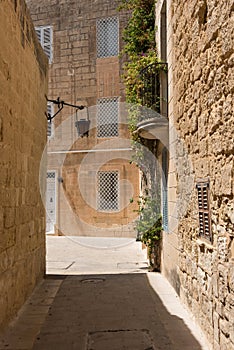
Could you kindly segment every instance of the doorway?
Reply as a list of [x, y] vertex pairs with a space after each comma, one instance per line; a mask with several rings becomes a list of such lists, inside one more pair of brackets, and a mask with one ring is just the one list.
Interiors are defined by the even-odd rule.
[[47, 183], [46, 202], [46, 233], [49, 234], [54, 234], [54, 228], [56, 221], [56, 172], [54, 171], [47, 171]]

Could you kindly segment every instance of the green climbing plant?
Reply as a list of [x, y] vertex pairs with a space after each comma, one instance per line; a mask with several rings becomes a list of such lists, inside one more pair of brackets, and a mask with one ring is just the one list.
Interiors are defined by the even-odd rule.
[[155, 246], [161, 239], [161, 234], [163, 229], [162, 224], [162, 218], [160, 212], [160, 207], [157, 199], [149, 197], [140, 197], [138, 201], [138, 210], [139, 216], [135, 223], [135, 227], [138, 233], [138, 238], [145, 244], [146, 244], [149, 249], [148, 252], [150, 258], [152, 250]]
[[[119, 10], [129, 10], [131, 14], [127, 25], [123, 32], [123, 39], [125, 43], [123, 51], [127, 56], [127, 61], [124, 66], [124, 72], [123, 76], [126, 92], [126, 99], [128, 103], [137, 105], [141, 103], [139, 94], [141, 87], [142, 89], [143, 82], [140, 77], [140, 72], [143, 68], [152, 63], [157, 62], [158, 58], [157, 58], [155, 38], [155, 0], [122, 0], [122, 4], [120, 5]], [[130, 122], [130, 132], [135, 119], [135, 111], [131, 114], [132, 119]]]
[[150, 49], [155, 48], [155, 0], [123, 0], [118, 10], [130, 10], [131, 14], [128, 24], [123, 33], [123, 37], [125, 44], [124, 51], [131, 59], [142, 53], [146, 53]]
[[139, 119], [139, 106], [141, 106], [141, 101], [140, 92], [144, 83], [140, 74], [143, 68], [158, 61], [156, 50], [155, 35], [155, 0], [122, 0], [119, 10], [126, 10], [130, 11], [130, 17], [127, 25], [123, 32], [123, 39], [125, 43], [123, 51], [127, 56], [127, 61], [124, 66], [124, 70], [123, 79], [125, 87], [126, 101], [129, 105], [128, 118], [128, 125], [132, 141], [132, 148], [134, 152], [134, 155], [132, 159], [136, 164], [140, 163], [143, 157], [143, 147], [140, 139], [136, 132], [137, 126]]
[[[139, 119], [139, 108], [142, 104], [141, 92], [144, 87], [144, 81], [141, 73], [143, 69], [152, 64], [159, 62], [155, 40], [155, 0], [123, 0], [118, 10], [130, 10], [130, 17], [128, 23], [123, 33], [123, 37], [125, 44], [123, 51], [127, 56], [127, 61], [124, 66], [123, 80], [125, 85], [126, 101], [129, 105], [128, 118], [128, 123], [132, 141], [132, 147], [134, 152], [133, 161], [140, 167], [144, 158], [144, 148], [141, 140], [136, 132], [137, 126]], [[135, 223], [135, 227], [138, 233], [139, 239], [148, 246], [148, 252], [150, 257], [155, 244], [161, 240], [162, 222], [158, 200], [156, 200], [152, 194], [146, 197], [139, 197], [138, 204], [138, 210], [139, 216]]]

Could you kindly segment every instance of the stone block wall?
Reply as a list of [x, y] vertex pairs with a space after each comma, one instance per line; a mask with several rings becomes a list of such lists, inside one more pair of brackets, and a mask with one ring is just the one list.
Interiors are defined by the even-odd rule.
[[[171, 5], [173, 31], [174, 35], [173, 54], [173, 113], [175, 129], [178, 135], [175, 145], [170, 151], [175, 154], [178, 179], [177, 186], [177, 195], [180, 199], [178, 210], [178, 216], [184, 207], [184, 213], [179, 219], [178, 233], [179, 245], [179, 265], [180, 295], [182, 299], [190, 308], [215, 349], [234, 349], [233, 331], [234, 327], [234, 287], [233, 283], [234, 273], [234, 168], [234, 119], [233, 110], [234, 74], [234, 5], [234, 1], [193, 0], [186, 2], [174, 0]], [[210, 193], [211, 233], [213, 237], [212, 243], [199, 236], [198, 196], [196, 186], [200, 179], [205, 179], [209, 181]]]
[[45, 269], [45, 211], [40, 197], [39, 180], [39, 169], [42, 152], [46, 142], [46, 119], [44, 114], [46, 110], [45, 94], [47, 90], [47, 70], [48, 66], [47, 59], [38, 43], [30, 17], [24, 1], [20, 0], [11, 1], [3, 0], [0, 4], [1, 51], [0, 56], [0, 186], [0, 328], [4, 327], [17, 312], [32, 291], [39, 280], [43, 277]]
[[[124, 99], [124, 87], [120, 79], [124, 57], [120, 58], [116, 57], [97, 59], [96, 44], [96, 20], [102, 18], [115, 16], [119, 17], [119, 26], [120, 33], [125, 25], [128, 17], [127, 13], [117, 11], [120, 0], [77, 1], [71, 0], [67, 0], [60, 2], [52, 0], [26, 0], [35, 26], [43, 26], [48, 25], [52, 26], [53, 34], [53, 57], [49, 73], [49, 98], [55, 98], [60, 97], [67, 102], [76, 104], [85, 102], [89, 106], [96, 106], [97, 98], [112, 96], [120, 96], [123, 103]], [[74, 113], [74, 109], [67, 107], [60, 115], [64, 119]], [[123, 42], [120, 35], [120, 52], [123, 47]], [[60, 123], [59, 116], [56, 122]]]
[[[177, 193], [177, 164], [176, 155], [174, 151], [178, 135], [174, 126], [174, 106], [173, 83], [174, 34], [172, 25], [173, 23], [172, 0], [158, 0], [156, 3], [155, 13], [156, 11], [156, 24], [157, 28], [156, 33], [156, 39], [158, 54], [160, 59], [167, 62], [168, 68], [168, 123], [169, 121], [168, 136], [169, 141], [168, 148], [169, 161], [168, 168], [168, 232], [163, 232], [163, 245], [161, 261], [161, 269], [162, 273], [170, 282], [178, 293], [180, 289], [179, 274], [179, 261], [178, 238], [178, 203], [179, 201]], [[159, 154], [158, 155], [159, 163], [162, 163], [160, 154], [162, 150], [158, 149]], [[163, 13], [165, 10], [166, 23], [163, 23]], [[167, 58], [163, 58], [163, 52], [166, 52]], [[166, 51], [164, 47], [166, 44]]]
[[[63, 183], [58, 185], [56, 180], [56, 232], [65, 234], [88, 235], [117, 235], [124, 236], [124, 232], [128, 235], [135, 236], [132, 223], [137, 214], [132, 211], [137, 208], [137, 199], [139, 195], [139, 170], [133, 165], [128, 164], [131, 159], [129, 136], [124, 91], [121, 75], [123, 71], [124, 56], [97, 57], [97, 20], [112, 17], [118, 17], [119, 27], [119, 52], [123, 49], [122, 31], [126, 24], [129, 14], [117, 10], [121, 0], [76, 1], [72, 0], [61, 1], [45, 0], [27, 0], [35, 26], [52, 26], [53, 36], [53, 57], [49, 71], [49, 98], [56, 99], [59, 95], [62, 100], [75, 105], [80, 104], [87, 106], [88, 110], [83, 110], [75, 114], [75, 109], [65, 106], [59, 115], [54, 119], [55, 127], [55, 135], [48, 143], [48, 170], [55, 170], [57, 175], [63, 178]], [[102, 212], [97, 210], [97, 171], [101, 169], [96, 165], [105, 166], [112, 159], [115, 165], [108, 169], [118, 171], [120, 175], [119, 180], [130, 181], [133, 191], [121, 191], [120, 200], [125, 203], [125, 209], [114, 212]], [[118, 98], [119, 111], [118, 116], [118, 137], [97, 137], [97, 107], [98, 101], [103, 98]], [[89, 137], [78, 138], [75, 122], [82, 118], [91, 120]], [[87, 154], [97, 155], [89, 158], [89, 171], [81, 178], [81, 171], [83, 159], [87, 158]], [[83, 180], [87, 201], [82, 196], [79, 185]], [[96, 176], [95, 188], [90, 185], [94, 180], [92, 176]], [[103, 153], [98, 153], [97, 148], [108, 150]], [[116, 149], [121, 148], [127, 149], [125, 153]], [[129, 202], [134, 196], [134, 203]], [[129, 142], [123, 144], [123, 139]], [[61, 152], [67, 152], [67, 157]], [[90, 201], [96, 202], [90, 206]], [[130, 222], [130, 226], [123, 228]], [[100, 226], [100, 233], [96, 228]], [[123, 168], [122, 158], [125, 164]], [[112, 111], [108, 110], [111, 116]]]

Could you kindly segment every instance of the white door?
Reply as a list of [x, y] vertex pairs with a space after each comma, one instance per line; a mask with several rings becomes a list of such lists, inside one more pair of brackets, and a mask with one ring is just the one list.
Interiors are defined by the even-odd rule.
[[54, 171], [48, 171], [47, 174], [47, 182], [46, 201], [46, 232], [50, 233], [54, 233], [54, 226], [56, 222], [56, 172]]

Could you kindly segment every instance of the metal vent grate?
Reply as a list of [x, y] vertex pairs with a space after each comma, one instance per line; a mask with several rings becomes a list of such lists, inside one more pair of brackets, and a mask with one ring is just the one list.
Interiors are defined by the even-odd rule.
[[119, 209], [119, 186], [118, 184], [119, 180], [119, 176], [118, 171], [101, 171], [99, 172], [98, 173], [98, 210], [103, 211], [115, 211]]
[[198, 182], [196, 188], [197, 186], [198, 199], [199, 219], [199, 235], [207, 239], [212, 243], [213, 239], [211, 229], [210, 217], [209, 200], [209, 182]]
[[118, 18], [116, 17], [108, 17], [110, 18], [106, 18], [97, 20], [97, 57], [100, 58], [115, 56], [117, 56], [119, 52], [119, 27]]
[[111, 137], [118, 136], [118, 118], [119, 110], [118, 99], [117, 97], [115, 98], [106, 99], [108, 98], [98, 99], [97, 110], [97, 137]]

